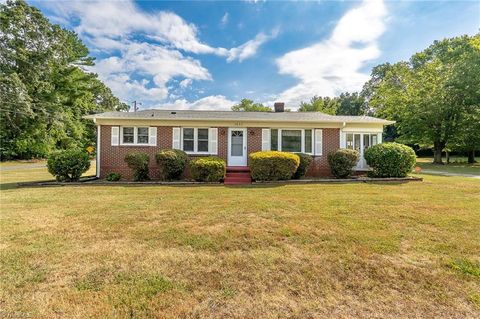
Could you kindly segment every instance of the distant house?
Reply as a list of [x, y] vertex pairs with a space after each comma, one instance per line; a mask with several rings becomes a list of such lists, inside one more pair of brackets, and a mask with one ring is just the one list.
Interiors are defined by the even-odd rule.
[[392, 124], [392, 121], [366, 116], [334, 116], [316, 112], [284, 112], [284, 103], [275, 103], [275, 112], [247, 112], [184, 110], [146, 110], [134, 112], [109, 112], [87, 116], [95, 122], [98, 131], [97, 150], [97, 176], [102, 178], [111, 172], [116, 172], [127, 178], [131, 178], [131, 172], [124, 161], [125, 155], [132, 151], [141, 151], [149, 154], [152, 177], [158, 172], [154, 154], [161, 149], [182, 149], [191, 157], [215, 155], [225, 160], [228, 167], [248, 167], [248, 154], [263, 150], [272, 150], [309, 153], [313, 156], [314, 160], [307, 174], [311, 176], [329, 176], [329, 169], [326, 154], [339, 148], [349, 148], [358, 150], [361, 155], [357, 170], [367, 169], [363, 154], [368, 147], [382, 142], [382, 134], [384, 125]]

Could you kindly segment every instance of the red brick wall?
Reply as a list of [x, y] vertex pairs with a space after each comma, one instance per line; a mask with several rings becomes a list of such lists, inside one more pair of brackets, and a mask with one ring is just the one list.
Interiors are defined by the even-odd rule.
[[327, 159], [327, 154], [332, 151], [338, 149], [340, 146], [340, 129], [331, 128], [323, 129], [323, 142], [322, 146], [323, 148], [322, 152], [323, 156], [314, 156], [314, 160], [311, 165], [306, 175], [309, 176], [331, 176], [331, 175]]
[[[131, 171], [124, 161], [126, 154], [133, 151], [146, 152], [150, 157], [150, 177], [153, 179], [159, 179], [159, 170], [155, 160], [155, 153], [162, 149], [168, 149], [172, 147], [172, 127], [166, 126], [157, 127], [157, 147], [145, 146], [111, 146], [111, 126], [101, 126], [100, 178], [104, 178], [111, 172], [121, 173], [123, 179], [131, 180], [133, 176]], [[328, 152], [339, 148], [339, 129], [323, 129], [323, 156], [314, 156], [314, 161], [306, 174], [310, 176], [326, 176], [330, 175], [327, 159]], [[262, 141], [262, 128], [247, 128], [247, 149], [248, 153], [261, 151]], [[218, 127], [218, 156], [228, 162], [228, 127]], [[192, 154], [191, 158], [198, 157]]]
[[162, 149], [168, 148], [172, 148], [172, 127], [157, 127], [157, 146], [153, 147], [154, 146], [111, 146], [111, 126], [101, 126], [100, 178], [103, 178], [111, 172], [121, 173], [123, 179], [131, 180], [133, 177], [132, 171], [128, 167], [124, 160], [126, 154], [133, 151], [144, 152], [150, 155], [150, 161], [149, 165], [150, 169], [150, 177], [153, 179], [159, 178], [159, 173], [155, 158], [155, 153]]

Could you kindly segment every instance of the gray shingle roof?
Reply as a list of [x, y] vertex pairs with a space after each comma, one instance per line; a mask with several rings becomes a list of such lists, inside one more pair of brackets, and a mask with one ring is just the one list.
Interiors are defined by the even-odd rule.
[[85, 118], [94, 119], [143, 119], [166, 120], [181, 120], [212, 121], [218, 120], [221, 121], [249, 121], [282, 122], [307, 122], [366, 123], [391, 124], [395, 122], [368, 116], [334, 116], [318, 112], [245, 112], [223, 111], [182, 110], [164, 110], [152, 109], [133, 112], [108, 112], [86, 116]]

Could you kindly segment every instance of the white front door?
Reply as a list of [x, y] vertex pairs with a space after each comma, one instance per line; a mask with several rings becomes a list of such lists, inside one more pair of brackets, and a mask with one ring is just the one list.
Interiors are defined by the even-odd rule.
[[247, 128], [229, 128], [228, 139], [228, 166], [247, 166]]

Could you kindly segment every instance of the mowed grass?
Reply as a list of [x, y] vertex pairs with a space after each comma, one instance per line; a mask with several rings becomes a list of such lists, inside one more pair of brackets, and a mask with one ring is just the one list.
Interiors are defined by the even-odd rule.
[[34, 318], [357, 318], [479, 318], [480, 312], [480, 181], [471, 178], [426, 176], [424, 182], [389, 184], [320, 184], [235, 187], [213, 186], [145, 186], [137, 187], [115, 186], [77, 186], [38, 188], [10, 188], [1, 191], [1, 209], [0, 310], [2, 314], [27, 315]]
[[418, 166], [425, 170], [429, 170], [439, 172], [447, 173], [462, 174], [475, 175], [480, 176], [480, 162], [472, 164], [468, 164], [466, 158], [460, 158], [456, 157], [451, 159], [451, 163], [447, 164], [445, 158], [444, 160], [445, 164], [443, 165], [432, 164], [433, 158], [417, 158], [417, 166]]

